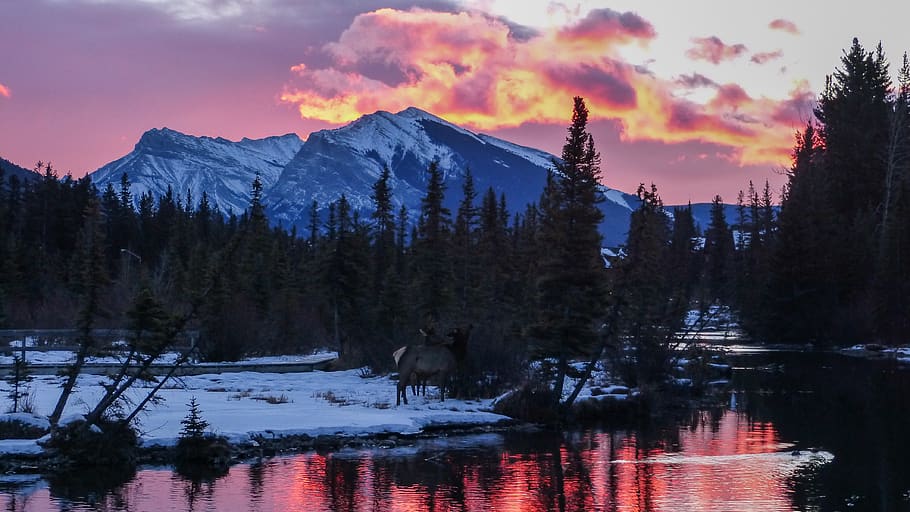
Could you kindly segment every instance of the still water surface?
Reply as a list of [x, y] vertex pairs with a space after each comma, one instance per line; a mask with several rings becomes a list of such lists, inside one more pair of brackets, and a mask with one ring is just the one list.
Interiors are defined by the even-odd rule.
[[559, 433], [549, 432], [489, 434], [437, 439], [402, 448], [300, 454], [231, 467], [226, 476], [200, 481], [187, 480], [167, 469], [142, 469], [124, 483], [100, 488], [74, 481], [33, 483], [0, 487], [0, 501], [8, 511], [80, 510], [141, 511], [174, 510], [215, 511], [440, 511], [444, 510], [549, 511], [675, 511], [910, 510], [910, 372], [891, 362], [862, 361], [832, 354], [771, 353], [733, 355], [734, 375], [726, 405], [633, 429], [598, 428]]

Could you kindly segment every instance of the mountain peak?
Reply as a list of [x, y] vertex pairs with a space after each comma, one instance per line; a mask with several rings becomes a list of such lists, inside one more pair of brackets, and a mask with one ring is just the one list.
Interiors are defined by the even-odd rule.
[[143, 133], [136, 145], [134, 150], [139, 150], [143, 148], [154, 148], [189, 137], [189, 136], [180, 132], [164, 127], [161, 128], [152, 128]]
[[410, 106], [405, 109], [398, 112], [394, 115], [401, 117], [415, 119], [428, 119], [436, 121], [444, 121], [443, 119], [435, 115], [414, 106]]

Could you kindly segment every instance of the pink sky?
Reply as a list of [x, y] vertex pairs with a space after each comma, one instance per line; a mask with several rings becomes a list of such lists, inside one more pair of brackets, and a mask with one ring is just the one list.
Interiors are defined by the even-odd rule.
[[569, 120], [573, 95], [585, 96], [591, 112], [591, 129], [603, 157], [604, 182], [611, 187], [633, 192], [640, 182], [655, 182], [667, 202], [708, 202], [715, 193], [732, 202], [750, 180], [780, 188], [794, 133], [810, 118], [814, 97], [855, 34], [869, 48], [882, 39], [893, 63], [909, 39], [889, 38], [890, 27], [844, 13], [857, 30], [820, 28], [813, 10], [774, 0], [725, 14], [715, 1], [695, 0], [685, 10], [652, 1], [570, 2], [493, 0], [314, 2], [283, 0], [37, 0], [3, 5], [0, 39], [0, 156], [30, 168], [40, 159], [79, 177], [129, 152], [144, 130], [164, 126], [194, 135], [220, 136], [235, 140], [295, 132], [304, 138], [314, 130], [339, 126], [376, 110], [397, 111], [413, 105], [472, 129], [559, 154]]

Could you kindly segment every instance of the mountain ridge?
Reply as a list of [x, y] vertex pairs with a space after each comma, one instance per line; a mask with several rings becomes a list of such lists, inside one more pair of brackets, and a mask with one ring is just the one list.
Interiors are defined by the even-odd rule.
[[[89, 174], [99, 187], [118, 184], [124, 171], [130, 179], [134, 198], [149, 190], [157, 197], [165, 193], [168, 187], [181, 196], [189, 191], [196, 202], [205, 190], [211, 203], [226, 214], [243, 212], [249, 205], [251, 184], [257, 173], [262, 181], [267, 215], [272, 222], [287, 227], [305, 228], [310, 222], [309, 213], [314, 200], [323, 211], [343, 194], [355, 210], [372, 210], [372, 188], [384, 167], [389, 167], [395, 207], [405, 206], [415, 220], [426, 186], [426, 168], [435, 160], [444, 177], [446, 204], [453, 212], [461, 198], [466, 169], [470, 169], [479, 198], [491, 187], [498, 197], [503, 194], [512, 213], [523, 211], [528, 204], [538, 202], [555, 155], [481, 133], [475, 133], [413, 106], [396, 113], [380, 111], [363, 116], [345, 126], [312, 132], [304, 142], [294, 134], [236, 141], [187, 135], [167, 128], [154, 128], [142, 134], [133, 151]], [[601, 228], [605, 247], [624, 244], [631, 214], [640, 202], [635, 195], [603, 186], [606, 200], [599, 206], [606, 216]]]

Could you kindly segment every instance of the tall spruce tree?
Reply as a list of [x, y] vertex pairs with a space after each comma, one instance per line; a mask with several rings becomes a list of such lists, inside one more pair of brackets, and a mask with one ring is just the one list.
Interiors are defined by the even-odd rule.
[[826, 335], [827, 316], [833, 306], [834, 295], [826, 256], [819, 252], [824, 240], [836, 235], [837, 231], [831, 223], [832, 209], [821, 192], [826, 186], [822, 144], [813, 124], [809, 123], [802, 132], [798, 132], [778, 219], [778, 240], [771, 258], [771, 295], [776, 298], [767, 318], [745, 318], [744, 326], [752, 329], [752, 334], [760, 338], [788, 341], [810, 341], [823, 339]]
[[582, 97], [575, 97], [571, 122], [560, 162], [554, 162], [555, 169], [548, 173], [547, 184], [541, 200], [541, 222], [540, 243], [543, 251], [538, 282], [539, 306], [537, 318], [530, 331], [536, 341], [534, 356], [556, 360], [553, 394], [556, 404], [562, 401], [563, 383], [572, 357], [587, 356], [598, 351], [600, 328], [604, 320], [607, 296], [604, 265], [601, 255], [601, 237], [598, 228], [603, 216], [597, 205], [604, 200], [598, 181], [600, 177], [600, 157], [594, 146], [593, 138], [587, 130], [588, 110]]
[[462, 190], [462, 198], [459, 205], [455, 220], [452, 243], [453, 247], [454, 288], [459, 318], [470, 318], [474, 316], [474, 312], [478, 306], [478, 293], [480, 269], [477, 252], [477, 227], [479, 219], [478, 207], [475, 205], [476, 193], [473, 176], [469, 167], [465, 172]]
[[630, 353], [620, 344], [614, 354], [614, 360], [619, 361], [625, 378], [630, 384], [641, 385], [657, 383], [667, 375], [670, 359], [672, 336], [676, 331], [687, 305], [687, 298], [673, 291], [675, 276], [669, 272], [670, 224], [655, 185], [648, 189], [643, 184], [636, 190], [641, 205], [632, 213], [625, 257], [619, 262], [619, 294], [623, 304], [623, 333], [636, 350]]
[[732, 233], [726, 220], [723, 201], [718, 194], [712, 201], [709, 225], [705, 233], [704, 262], [704, 276], [707, 294], [707, 302], [719, 301], [728, 305], [733, 295], [733, 269], [734, 243]]
[[828, 79], [815, 111], [819, 125], [808, 127], [797, 141], [786, 191], [782, 199], [771, 281], [778, 299], [769, 316], [776, 319], [775, 324], [782, 325], [777, 334], [784, 340], [835, 343], [867, 335], [888, 324], [889, 315], [879, 316], [879, 306], [889, 301], [876, 299], [876, 269], [886, 268], [889, 255], [880, 251], [885, 218], [891, 215], [894, 198], [888, 196], [889, 174], [893, 179], [897, 154], [888, 151], [899, 146], [890, 145], [891, 125], [895, 110], [887, 62], [880, 44], [874, 51], [866, 51], [856, 38], [841, 59], [841, 65]]
[[826, 285], [833, 297], [833, 302], [823, 301], [828, 311], [820, 314], [831, 327], [830, 337], [844, 339], [873, 329], [870, 320], [874, 317], [867, 307], [863, 307], [871, 280], [874, 263], [875, 236], [880, 220], [886, 173], [882, 158], [888, 143], [888, 130], [891, 107], [889, 101], [891, 86], [888, 67], [880, 44], [875, 51], [866, 51], [855, 38], [851, 47], [841, 59], [841, 65], [828, 80], [814, 113], [820, 122], [820, 137], [824, 150], [824, 175], [825, 187], [818, 190], [832, 215], [828, 221], [839, 227], [836, 233], [822, 238], [817, 248], [825, 263]]
[[418, 301], [417, 308], [421, 319], [438, 324], [443, 314], [447, 312], [452, 299], [451, 233], [452, 229], [451, 212], [443, 205], [445, 190], [442, 173], [438, 166], [438, 162], [432, 161], [427, 171], [428, 178], [426, 195], [421, 199], [421, 208], [416, 230], [416, 237], [412, 241], [415, 294]]

